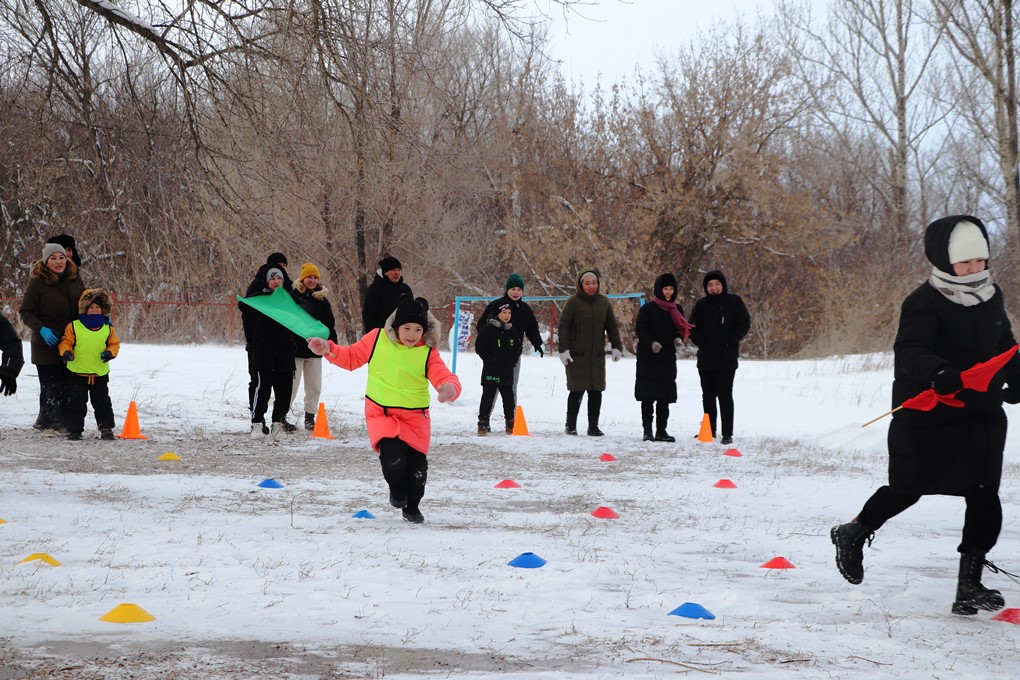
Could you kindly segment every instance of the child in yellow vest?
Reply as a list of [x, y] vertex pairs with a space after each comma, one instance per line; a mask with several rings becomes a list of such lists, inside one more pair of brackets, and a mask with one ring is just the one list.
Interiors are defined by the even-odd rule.
[[461, 382], [446, 366], [438, 351], [440, 336], [439, 322], [429, 311], [427, 300], [404, 295], [382, 328], [372, 329], [353, 345], [344, 346], [319, 338], [308, 338], [308, 346], [317, 356], [325, 356], [330, 363], [352, 371], [368, 363], [365, 405], [366, 422], [371, 446], [378, 452], [384, 478], [389, 486], [389, 502], [395, 507], [402, 508], [403, 520], [420, 524], [425, 520], [418, 506], [425, 493], [428, 465], [427, 458], [431, 436], [429, 383], [435, 388], [441, 403], [451, 402], [460, 396]]
[[91, 401], [102, 440], [113, 440], [114, 416], [108, 388], [109, 361], [118, 355], [120, 344], [115, 331], [108, 319], [112, 309], [112, 298], [103, 288], [85, 289], [80, 298], [78, 305], [79, 317], [66, 326], [58, 350], [71, 376], [68, 383], [68, 411], [67, 420], [68, 440], [81, 441], [88, 401]]

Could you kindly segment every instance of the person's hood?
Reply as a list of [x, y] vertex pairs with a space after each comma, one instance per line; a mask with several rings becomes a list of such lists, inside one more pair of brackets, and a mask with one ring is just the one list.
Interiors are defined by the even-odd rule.
[[[662, 300], [669, 302], [674, 302], [678, 294], [678, 284], [675, 276], [670, 273], [665, 273], [657, 277], [654, 283], [653, 291], [655, 296]], [[666, 286], [672, 286], [674, 289], [673, 295], [667, 300], [663, 294], [663, 288]]]
[[721, 270], [712, 270], [705, 274], [703, 278], [703, 288], [708, 296], [707, 287], [708, 282], [712, 280], [717, 280], [721, 282], [723, 287], [722, 295], [728, 294], [728, 284], [726, 278]]
[[979, 228], [987, 243], [988, 237], [986, 228], [978, 218], [968, 215], [953, 215], [938, 219], [930, 223], [926, 228], [924, 236], [924, 248], [925, 256], [931, 264], [941, 271], [947, 274], [953, 274], [953, 269], [949, 254], [949, 245], [950, 237], [957, 224], [962, 221], [971, 222]]
[[105, 289], [99, 288], [90, 288], [84, 290], [78, 301], [78, 313], [82, 315], [86, 314], [89, 305], [94, 302], [99, 304], [102, 311], [102, 315], [109, 316], [112, 311], [112, 297]]

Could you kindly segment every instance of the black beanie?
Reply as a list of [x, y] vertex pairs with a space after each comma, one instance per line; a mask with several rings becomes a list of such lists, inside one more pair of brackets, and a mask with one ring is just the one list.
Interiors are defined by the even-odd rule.
[[71, 259], [79, 268], [81, 264], [81, 260], [74, 237], [68, 234], [59, 234], [48, 239], [47, 243], [57, 244], [67, 249], [72, 249], [72, 255]]
[[281, 264], [285, 267], [289, 264], [286, 257], [283, 253], [275, 252], [270, 254], [267, 258], [266, 263], [268, 265]]
[[392, 326], [395, 330], [405, 323], [417, 323], [427, 330], [428, 324], [428, 317], [429, 305], [427, 300], [421, 297], [414, 299], [409, 295], [404, 294], [399, 300], [396, 309]]
[[392, 256], [386, 256], [378, 262], [380, 270], [383, 274], [394, 269], [402, 269], [402, 265], [398, 259]]

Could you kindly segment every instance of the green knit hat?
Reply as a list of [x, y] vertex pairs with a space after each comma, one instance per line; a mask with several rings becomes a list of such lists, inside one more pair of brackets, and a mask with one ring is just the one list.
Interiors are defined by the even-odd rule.
[[508, 291], [512, 288], [518, 287], [524, 290], [524, 283], [523, 279], [521, 275], [517, 273], [512, 273], [508, 278], [505, 283], [504, 292]]

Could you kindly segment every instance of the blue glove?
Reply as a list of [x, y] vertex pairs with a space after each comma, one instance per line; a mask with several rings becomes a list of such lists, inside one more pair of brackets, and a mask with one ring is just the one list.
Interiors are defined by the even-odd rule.
[[60, 341], [60, 337], [54, 331], [45, 326], [40, 329], [40, 335], [47, 345], [53, 347], [58, 345]]
[[104, 350], [100, 356], [102, 362], [109, 362], [113, 357], [112, 353], [108, 350]]

